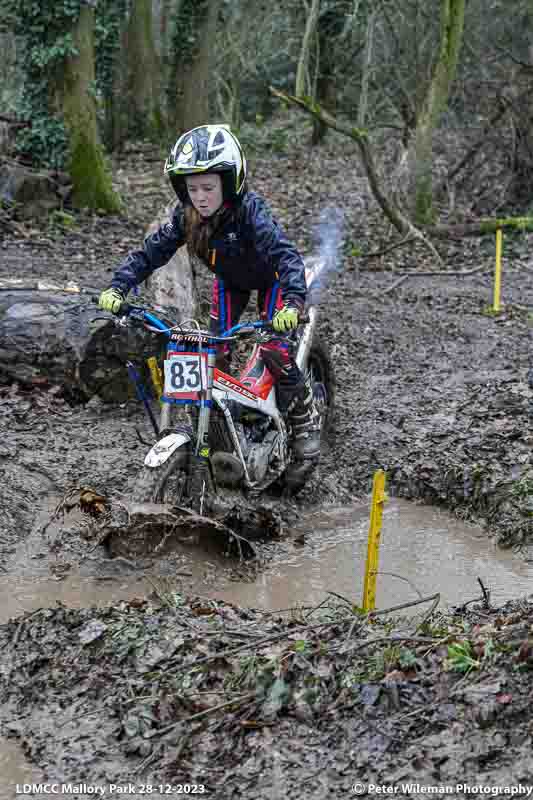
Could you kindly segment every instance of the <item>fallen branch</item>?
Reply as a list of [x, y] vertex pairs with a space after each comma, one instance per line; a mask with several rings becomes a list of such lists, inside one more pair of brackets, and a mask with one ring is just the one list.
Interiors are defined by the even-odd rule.
[[373, 296], [377, 297], [389, 294], [397, 288], [403, 283], [411, 276], [408, 275], [403, 275], [387, 287], [380, 292], [373, 293]]
[[169, 733], [177, 727], [191, 722], [206, 716], [217, 711], [236, 705], [240, 705], [249, 700], [255, 698], [255, 693], [249, 693], [247, 694], [233, 699], [209, 708], [164, 727], [146, 734], [146, 738], [151, 738]]
[[[255, 642], [246, 642], [242, 645], [219, 652], [212, 655], [203, 657], [192, 662], [176, 665], [181, 670], [189, 670], [213, 661], [223, 658], [227, 658], [252, 647], [255, 649], [265, 644], [280, 640], [292, 636], [296, 631], [292, 629], [267, 636]], [[333, 621], [303, 625], [298, 628], [298, 634], [303, 630], [314, 629], [324, 627], [329, 627], [353, 621], [353, 614], [349, 617]], [[174, 668], [175, 664], [171, 661], [164, 669]]]
[[422, 599], [422, 594], [414, 584], [407, 578], [396, 573], [390, 572], [376, 571], [375, 574], [378, 575], [384, 575], [394, 577], [407, 583], [413, 591], [417, 594], [419, 599]]
[[416, 601], [412, 601], [407, 603], [379, 610], [370, 612], [369, 617], [380, 615], [393, 612], [418, 605], [438, 598], [440, 602], [440, 593], [435, 593], [434, 595], [423, 597]]
[[490, 591], [485, 586], [481, 578], [478, 575], [477, 580], [481, 588], [483, 595], [483, 599], [484, 607], [488, 609], [490, 608]]
[[325, 593], [332, 596], [333, 596], [343, 601], [351, 608], [353, 608], [354, 604], [354, 602], [334, 591], [330, 590], [329, 590]]
[[407, 634], [405, 635], [378, 637], [361, 642], [354, 645], [339, 652], [343, 654], [355, 652], [366, 648], [375, 644], [404, 642], [404, 641], [427, 644], [431, 643], [432, 644], [440, 640], [433, 637], [426, 637]]
[[526, 232], [533, 232], [533, 217], [514, 217], [509, 218], [500, 218], [475, 221], [477, 222], [452, 225], [436, 225], [426, 228], [425, 232], [438, 238], [445, 239], [453, 238], [458, 239], [474, 236], [483, 236], [489, 234], [494, 234], [498, 229], [507, 230], [514, 230]]
[[[483, 265], [470, 270], [452, 271], [410, 271], [401, 273], [397, 280], [384, 289], [371, 293], [371, 296], [378, 298], [391, 293], [409, 278], [414, 277], [462, 277], [483, 272], [490, 272], [493, 270]], [[397, 274], [394, 270], [394, 274]]]
[[0, 122], [5, 122], [12, 126], [16, 128], [29, 127], [33, 126], [31, 120], [17, 120], [11, 117], [4, 115], [0, 114]]
[[416, 631], [420, 630], [420, 629], [432, 615], [436, 609], [440, 601], [440, 592], [436, 597], [432, 605], [424, 615], [416, 627]]

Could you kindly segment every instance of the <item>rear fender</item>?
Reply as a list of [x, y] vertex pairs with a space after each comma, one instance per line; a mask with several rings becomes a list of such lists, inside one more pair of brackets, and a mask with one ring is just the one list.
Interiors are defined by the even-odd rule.
[[179, 447], [186, 446], [191, 442], [191, 438], [184, 432], [177, 432], [166, 435], [153, 446], [146, 456], [144, 462], [145, 466], [151, 468], [160, 468], [168, 459]]

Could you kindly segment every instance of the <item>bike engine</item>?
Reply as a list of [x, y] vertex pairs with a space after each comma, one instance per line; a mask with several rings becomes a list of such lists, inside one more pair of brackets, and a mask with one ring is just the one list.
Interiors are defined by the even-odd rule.
[[[234, 411], [234, 423], [242, 455], [247, 467], [250, 481], [256, 484], [262, 483], [268, 476], [269, 470], [276, 473], [283, 460], [283, 439], [279, 432], [271, 428], [271, 419], [259, 413], [240, 413], [238, 420]], [[217, 483], [228, 488], [237, 488], [241, 483], [244, 476], [244, 469], [231, 439], [223, 414], [214, 408], [210, 432], [211, 462]]]
[[260, 483], [264, 481], [270, 469], [275, 473], [283, 458], [283, 439], [280, 433], [275, 430], [270, 430], [265, 436], [262, 442], [251, 445], [246, 458], [247, 467], [251, 481], [255, 483]]

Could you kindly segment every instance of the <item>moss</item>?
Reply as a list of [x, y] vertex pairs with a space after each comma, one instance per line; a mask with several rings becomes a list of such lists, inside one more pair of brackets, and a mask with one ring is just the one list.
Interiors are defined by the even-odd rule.
[[415, 204], [415, 219], [416, 223], [422, 226], [434, 224], [435, 216], [433, 206], [433, 197], [431, 177], [430, 176], [426, 179], [420, 179], [417, 186]]
[[100, 209], [111, 213], [120, 211], [121, 206], [120, 197], [112, 190], [111, 177], [105, 166], [103, 152], [99, 144], [93, 142], [87, 134], [85, 126], [81, 124], [70, 130], [71, 136], [70, 172], [73, 183], [73, 204], [79, 207], [87, 207], [91, 209]]
[[491, 220], [482, 221], [480, 224], [481, 233], [493, 233], [500, 229], [512, 229], [522, 231], [533, 231], [533, 217], [513, 217], [509, 218], [499, 218]]
[[72, 35], [77, 47], [77, 54], [65, 62], [63, 81], [63, 111], [65, 126], [68, 132], [69, 154], [69, 168], [73, 185], [73, 202], [75, 206], [112, 212], [120, 210], [120, 199], [112, 188], [110, 174], [106, 168], [102, 150], [98, 140], [94, 94], [90, 91], [94, 80], [94, 60], [93, 45], [94, 9], [84, 6]]
[[368, 130], [359, 128], [353, 126], [351, 130], [351, 135], [354, 140], [363, 140], [368, 139]]

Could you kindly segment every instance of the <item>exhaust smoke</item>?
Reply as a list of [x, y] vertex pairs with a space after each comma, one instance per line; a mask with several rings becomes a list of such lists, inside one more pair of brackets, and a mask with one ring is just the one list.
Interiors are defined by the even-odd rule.
[[341, 250], [344, 244], [346, 232], [346, 220], [344, 212], [340, 208], [331, 206], [323, 209], [313, 231], [314, 246], [311, 255], [305, 262], [309, 272], [308, 279], [308, 306], [315, 306], [319, 304], [332, 275], [340, 269], [341, 263]]

